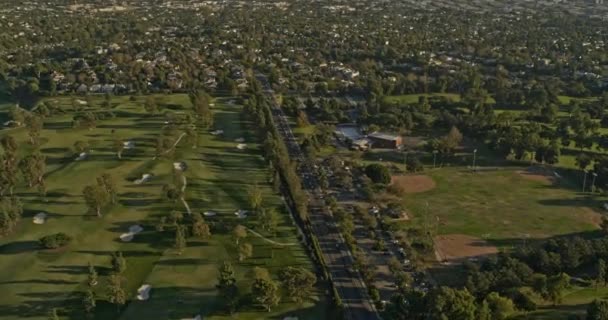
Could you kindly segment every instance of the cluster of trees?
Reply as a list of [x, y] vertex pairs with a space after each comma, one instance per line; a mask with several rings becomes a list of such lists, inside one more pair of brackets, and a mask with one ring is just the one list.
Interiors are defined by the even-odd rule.
[[[253, 300], [269, 312], [280, 303], [284, 296], [297, 303], [302, 303], [312, 295], [317, 280], [315, 275], [304, 268], [298, 267], [287, 267], [280, 270], [278, 274], [278, 281], [273, 278], [267, 269], [255, 267], [252, 272], [253, 283], [251, 285], [251, 292]], [[237, 284], [236, 274], [232, 266], [229, 262], [223, 262], [219, 269], [218, 283], [216, 287], [227, 311], [234, 314], [243, 302], [239, 286]]]
[[105, 173], [96, 178], [96, 183], [86, 186], [82, 191], [85, 202], [90, 211], [95, 213], [98, 217], [102, 217], [102, 211], [110, 205], [113, 205], [117, 203], [117, 187], [111, 175], [107, 173]]

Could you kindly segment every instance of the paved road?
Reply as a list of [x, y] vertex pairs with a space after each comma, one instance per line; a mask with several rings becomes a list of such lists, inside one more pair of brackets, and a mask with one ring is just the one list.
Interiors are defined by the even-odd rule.
[[305, 158], [291, 129], [287, 117], [275, 102], [266, 77], [258, 74], [257, 77], [270, 96], [273, 118], [279, 132], [283, 138], [291, 158], [299, 163], [298, 170], [304, 189], [309, 193], [309, 220], [320, 245], [321, 251], [331, 277], [344, 306], [344, 317], [348, 320], [379, 320], [380, 318], [368, 294], [367, 289], [358, 272], [353, 270], [354, 260], [339, 231], [335, 226], [335, 222], [324, 204], [319, 183], [312, 166]]

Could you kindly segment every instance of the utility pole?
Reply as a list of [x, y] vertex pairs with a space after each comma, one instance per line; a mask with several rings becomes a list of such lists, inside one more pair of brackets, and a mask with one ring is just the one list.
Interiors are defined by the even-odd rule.
[[476, 157], [477, 149], [474, 149], [473, 152], [474, 154], [472, 166], [473, 167], [473, 171], [477, 170], [476, 169]]
[[597, 177], [597, 173], [593, 172], [592, 176], [593, 175], [592, 185], [591, 192], [594, 193], [595, 191], [595, 182]]

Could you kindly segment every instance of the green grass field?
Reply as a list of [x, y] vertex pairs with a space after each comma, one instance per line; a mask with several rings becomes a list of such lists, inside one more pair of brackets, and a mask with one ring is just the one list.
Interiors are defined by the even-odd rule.
[[437, 184], [436, 188], [426, 192], [404, 197], [405, 206], [414, 213], [415, 222], [423, 225], [428, 204], [428, 221], [439, 234], [464, 234], [484, 238], [494, 242], [499, 246], [506, 244], [511, 240], [525, 237], [542, 238], [558, 235], [584, 232], [597, 229], [596, 223], [601, 199], [590, 198], [562, 185], [536, 179], [519, 173], [522, 168], [503, 168], [498, 170], [473, 173], [463, 168], [443, 168], [426, 172]]
[[[460, 95], [452, 93], [433, 93], [429, 94], [414, 94], [400, 95], [384, 96], [384, 102], [391, 104], [396, 104], [394, 103], [403, 104], [410, 104], [417, 103], [420, 97], [425, 96], [429, 98], [436, 97], [443, 97], [449, 100], [456, 102], [460, 102]], [[492, 97], [488, 97], [486, 102], [492, 104], [496, 102]]]
[[[263, 191], [267, 205], [283, 208], [282, 201], [270, 188], [265, 163], [250, 129], [252, 125], [242, 119], [239, 106], [228, 105], [223, 98], [215, 101], [215, 127], [226, 131], [223, 137], [213, 136], [199, 129], [199, 147], [195, 149], [184, 141], [178, 145], [174, 159], [153, 160], [155, 140], [163, 125], [164, 117], [160, 115], [150, 116], [143, 111], [143, 97], [134, 102], [125, 97], [115, 97], [112, 102], [116, 118], [99, 121], [95, 129], [71, 129], [71, 116], [61, 115], [47, 119], [42, 136], [44, 143], [40, 149], [47, 157], [47, 197], [41, 199], [34, 190], [17, 190], [25, 204], [25, 213], [18, 230], [0, 240], [0, 319], [45, 319], [52, 308], [59, 308], [62, 319], [84, 319], [78, 292], [85, 289], [88, 261], [96, 266], [101, 277], [96, 290], [99, 299], [95, 319], [179, 319], [201, 314], [207, 319], [232, 318], [221, 310], [215, 288], [218, 264], [226, 260], [233, 262], [243, 298], [243, 306], [235, 316], [240, 319], [279, 318], [290, 314], [305, 319], [325, 318], [328, 307], [325, 294], [320, 293], [301, 306], [285, 301], [270, 314], [249, 303], [250, 271], [255, 266], [267, 267], [273, 272], [285, 266], [313, 267], [303, 247], [297, 243], [296, 232], [286, 209], [282, 209], [280, 225], [276, 235], [265, 235], [278, 243], [296, 243], [287, 247], [275, 246], [249, 233], [247, 240], [254, 246], [254, 256], [242, 263], [237, 262], [236, 248], [230, 234], [231, 228], [239, 222], [255, 230], [256, 224], [253, 218], [239, 220], [232, 214], [235, 210], [247, 207], [247, 188], [256, 184]], [[180, 203], [172, 204], [160, 200], [160, 186], [171, 181], [172, 164], [175, 159], [188, 163], [186, 199], [194, 211], [215, 210], [219, 216], [206, 219], [214, 225], [214, 234], [208, 242], [190, 238], [188, 248], [179, 256], [172, 247], [173, 232], [155, 232], [154, 223], [173, 209], [184, 210]], [[131, 301], [121, 315], [105, 301], [107, 297], [105, 286], [110, 264], [109, 253], [121, 250], [127, 259], [126, 290], [130, 300], [136, 295], [136, 290], [143, 282], [152, 285], [151, 298], [145, 302]], [[119, 203], [101, 218], [88, 214], [81, 195], [84, 187], [103, 172], [111, 173], [119, 187]], [[36, 240], [42, 236], [61, 231], [71, 235], [76, 239], [64, 250], [49, 252], [39, 250]], [[125, 150], [121, 161], [111, 151], [113, 136], [134, 141], [136, 146], [134, 150]], [[188, 112], [188, 97], [184, 95], [159, 96], [177, 112]], [[71, 148], [76, 140], [88, 141], [92, 150], [88, 159], [77, 162]], [[120, 242], [118, 236], [136, 223], [144, 226], [145, 230], [129, 243]], [[43, 226], [31, 223], [32, 216], [41, 211], [49, 213], [49, 220]], [[153, 173], [153, 178], [147, 184], [135, 185], [132, 181], [144, 173]], [[28, 151], [24, 128], [10, 131]], [[234, 139], [244, 137], [248, 146], [247, 150], [237, 150]], [[69, 98], [57, 98], [59, 104], [71, 109]]]

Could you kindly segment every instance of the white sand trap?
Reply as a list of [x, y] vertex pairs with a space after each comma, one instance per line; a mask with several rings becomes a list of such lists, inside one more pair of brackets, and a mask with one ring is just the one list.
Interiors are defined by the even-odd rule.
[[201, 315], [196, 315], [195, 317], [191, 318], [183, 318], [180, 320], [202, 320], [202, 319]]
[[234, 140], [236, 141], [234, 142], [241, 143], [245, 142], [245, 139], [241, 137], [242, 138], [238, 138]]
[[142, 226], [138, 225], [133, 225], [129, 227], [129, 232], [135, 235], [143, 231], [144, 230]]
[[76, 161], [80, 161], [86, 159], [88, 155], [86, 152], [81, 152], [83, 153], [80, 153], [78, 157], [74, 160]]
[[138, 289], [138, 293], [137, 298], [139, 300], [144, 301], [149, 299], [149, 295], [150, 291], [152, 288], [150, 285], [146, 284], [144, 284]]
[[239, 144], [235, 147], [238, 148], [236, 149], [243, 150], [247, 148], [247, 145], [245, 144], [241, 144], [243, 143]]
[[151, 174], [143, 174], [141, 179], [138, 179], [133, 182], [136, 184], [141, 184], [146, 182], [150, 180], [152, 176]]
[[209, 217], [216, 216], [217, 214], [217, 212], [213, 211], [206, 211], [202, 214], [205, 216]]
[[40, 225], [45, 223], [46, 222], [47, 214], [43, 212], [41, 212], [37, 214], [33, 217], [33, 222], [34, 224], [38, 224]]
[[131, 149], [135, 147], [135, 143], [132, 141], [127, 141], [123, 142], [123, 145], [124, 149]]
[[120, 235], [120, 240], [124, 242], [129, 242], [133, 240], [134, 236], [134, 234], [130, 232], [128, 233], [124, 233]]
[[185, 170], [185, 163], [181, 162], [174, 162], [173, 165], [175, 170], [183, 170], [181, 171]]
[[225, 132], [222, 130], [215, 130], [211, 132], [211, 135], [218, 136], [216, 135], [221, 135]]
[[234, 214], [240, 219], [242, 219], [247, 218], [248, 212], [249, 211], [238, 209], [240, 210], [237, 210]]
[[77, 103], [81, 105], [87, 105], [88, 103], [86, 101], [82, 100], [76, 100]]

